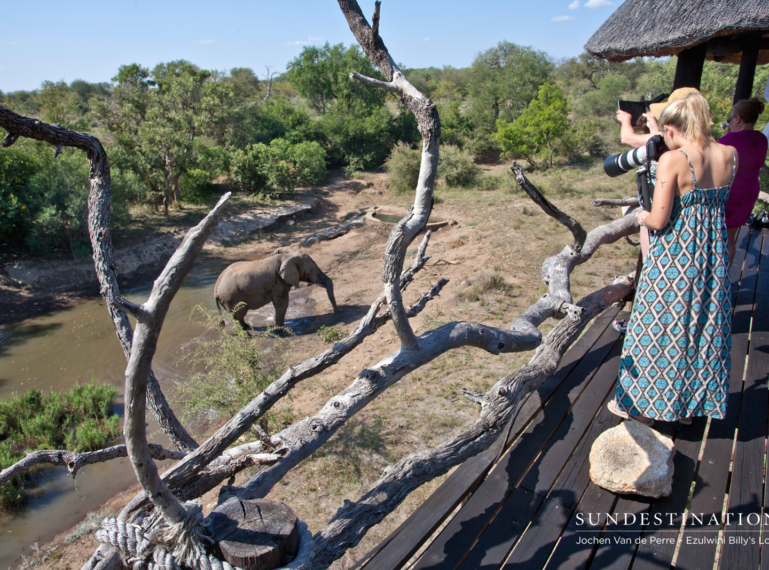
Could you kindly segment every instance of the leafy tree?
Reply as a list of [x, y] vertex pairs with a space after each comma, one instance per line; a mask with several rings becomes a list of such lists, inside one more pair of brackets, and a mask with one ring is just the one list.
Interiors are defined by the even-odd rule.
[[572, 127], [568, 120], [569, 103], [560, 90], [551, 83], [540, 86], [538, 95], [515, 121], [508, 123], [500, 120], [497, 124], [497, 132], [491, 136], [499, 142], [503, 149], [514, 156], [522, 156], [534, 166], [542, 159], [547, 165], [552, 168], [554, 156], [563, 148], [564, 137], [571, 133]]
[[266, 144], [276, 138], [284, 138], [294, 143], [305, 141], [314, 141], [322, 143], [326, 140], [325, 135], [316, 121], [313, 121], [306, 107], [299, 105], [295, 106], [283, 98], [272, 97], [265, 101], [256, 101], [234, 110], [228, 133], [225, 138], [228, 145], [236, 148], [243, 149], [249, 144], [260, 142]]
[[323, 47], [306, 46], [298, 56], [287, 65], [287, 78], [297, 89], [300, 95], [308, 100], [318, 110], [322, 113], [328, 112], [333, 104], [340, 104], [346, 111], [357, 110], [369, 110], [382, 106], [387, 94], [382, 90], [369, 87], [349, 78], [351, 72], [356, 71], [364, 75], [385, 80], [371, 62], [361, 51], [357, 44], [345, 49], [343, 44], [331, 45], [327, 42]]
[[477, 128], [492, 132], [498, 120], [509, 122], [515, 120], [537, 94], [538, 87], [550, 80], [553, 66], [545, 53], [504, 41], [496, 46], [477, 55], [472, 64], [469, 77], [470, 116]]
[[22, 243], [32, 224], [33, 210], [29, 194], [25, 190], [30, 180], [40, 168], [39, 160], [35, 153], [23, 150], [25, 146], [21, 140], [14, 148], [4, 149], [0, 154], [0, 243], [18, 245]]
[[119, 147], [117, 163], [137, 173], [150, 189], [156, 190], [162, 182], [166, 209], [171, 199], [181, 202], [180, 178], [187, 170], [196, 168], [196, 137], [210, 135], [216, 139], [224, 139], [229, 126], [230, 113], [234, 104], [233, 87], [221, 81], [213, 81], [211, 73], [183, 60], [157, 65], [151, 73], [137, 64], [122, 66], [114, 80], [116, 84], [112, 91], [112, 98], [99, 108], [106, 120], [106, 125]]
[[53, 124], [59, 124], [65, 127], [69, 127], [70, 111], [70, 91], [68, 85], [63, 81], [54, 82], [50, 81], [44, 81], [39, 95], [40, 107], [40, 111], [44, 120]]
[[221, 80], [233, 87], [233, 95], [236, 102], [240, 103], [253, 100], [259, 96], [260, 86], [260, 81], [251, 68], [232, 68], [228, 77], [225, 77]]
[[575, 106], [575, 110], [580, 117], [612, 116], [616, 113], [618, 100], [625, 98], [631, 88], [631, 83], [629, 79], [623, 75], [609, 74], [600, 79], [597, 84], [597, 89], [589, 91], [576, 101]]

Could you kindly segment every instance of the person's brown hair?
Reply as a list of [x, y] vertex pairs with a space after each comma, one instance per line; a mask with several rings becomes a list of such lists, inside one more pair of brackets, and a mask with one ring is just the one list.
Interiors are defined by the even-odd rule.
[[763, 103], [755, 97], [752, 98], [738, 101], [732, 108], [732, 115], [741, 117], [744, 123], [749, 124], [755, 124], [759, 116], [764, 110], [764, 103]]
[[689, 142], [702, 146], [705, 142], [713, 139], [709, 129], [713, 123], [711, 111], [707, 101], [700, 93], [691, 93], [684, 99], [671, 103], [663, 110], [658, 123], [661, 130], [665, 125], [679, 128]]

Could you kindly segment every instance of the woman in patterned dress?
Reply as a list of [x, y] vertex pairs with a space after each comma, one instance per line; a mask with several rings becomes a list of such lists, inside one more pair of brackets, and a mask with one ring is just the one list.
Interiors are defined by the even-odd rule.
[[669, 150], [659, 160], [652, 212], [641, 211], [638, 216], [639, 224], [651, 230], [650, 252], [645, 262], [632, 310], [624, 343], [615, 399], [609, 403], [609, 410], [617, 415], [651, 425], [655, 419], [690, 423], [693, 416], [707, 416], [721, 420], [726, 412], [730, 358], [732, 310], [728, 270], [729, 262], [724, 208], [737, 166], [737, 154], [733, 148], [716, 143], [708, 131], [712, 122], [709, 105], [699, 93], [692, 93], [682, 100], [667, 105], [660, 118], [659, 125]]

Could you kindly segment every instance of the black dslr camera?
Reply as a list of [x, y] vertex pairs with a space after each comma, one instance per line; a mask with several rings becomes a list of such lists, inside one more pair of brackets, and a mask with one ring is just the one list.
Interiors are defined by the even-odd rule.
[[653, 192], [653, 188], [649, 166], [650, 161], [657, 160], [668, 149], [661, 135], [657, 134], [651, 137], [644, 146], [633, 149], [629, 151], [608, 157], [604, 163], [604, 169], [606, 174], [611, 177], [616, 177], [632, 169], [638, 168], [637, 179], [639, 194], [642, 198], [642, 206], [644, 210], [651, 211], [651, 196]]

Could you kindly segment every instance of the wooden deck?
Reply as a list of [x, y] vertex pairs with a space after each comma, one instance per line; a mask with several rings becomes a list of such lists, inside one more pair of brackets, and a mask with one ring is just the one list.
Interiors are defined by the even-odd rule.
[[[556, 375], [523, 403], [506, 438], [501, 437], [495, 446], [461, 465], [418, 510], [355, 567], [367, 570], [532, 569], [670, 569], [712, 569], [717, 558], [720, 569], [769, 569], [769, 523], [769, 505], [764, 486], [766, 455], [769, 358], [769, 245], [764, 231], [745, 228], [738, 237], [738, 251], [731, 269], [734, 304], [731, 388], [726, 420], [695, 419], [689, 427], [659, 421], [654, 428], [675, 439], [675, 471], [672, 495], [658, 500], [614, 494], [595, 486], [589, 479], [588, 453], [597, 435], [622, 421], [607, 411], [606, 404], [614, 394], [622, 340], [610, 325], [614, 318], [628, 315], [614, 306], [603, 313], [566, 354]], [[601, 516], [601, 524], [589, 527], [588, 514]], [[707, 524], [723, 517], [730, 512], [730, 524]], [[681, 525], [688, 508], [686, 526]]]

